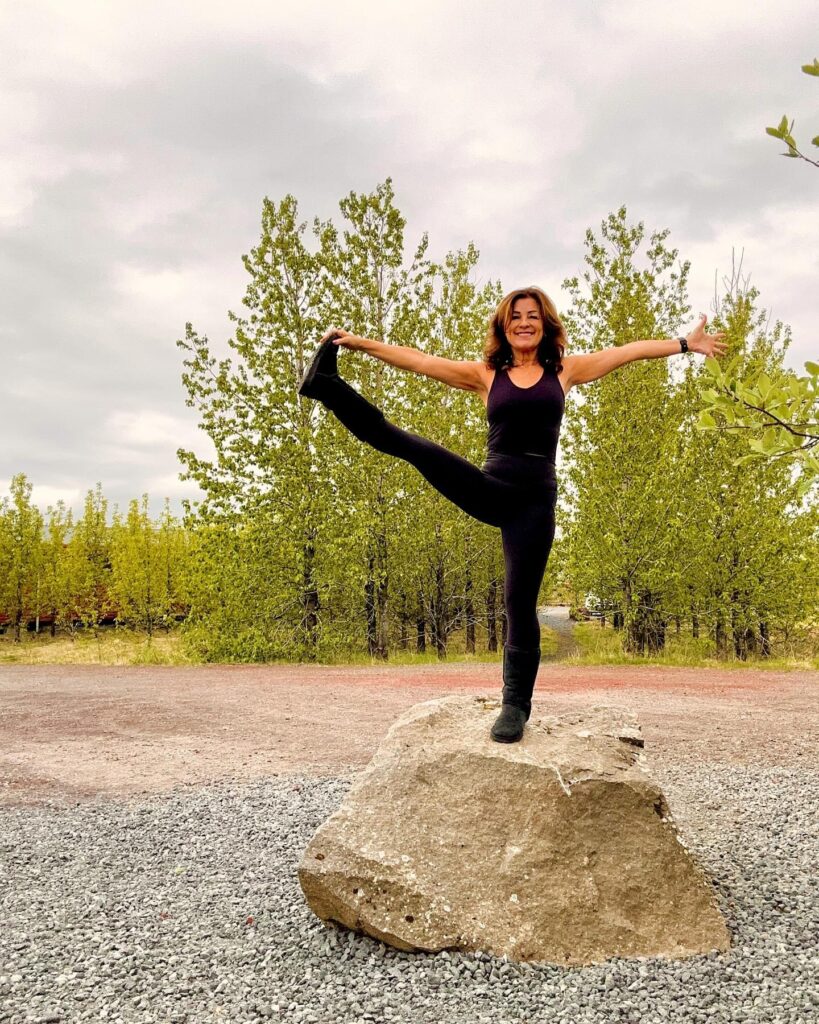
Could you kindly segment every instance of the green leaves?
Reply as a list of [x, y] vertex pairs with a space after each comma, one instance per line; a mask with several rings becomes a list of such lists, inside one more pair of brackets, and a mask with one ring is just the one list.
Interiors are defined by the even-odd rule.
[[807, 489], [819, 475], [808, 457], [809, 450], [819, 442], [819, 364], [810, 360], [804, 364], [808, 376], [801, 377], [789, 371], [778, 371], [775, 375], [760, 367], [752, 369], [733, 360], [721, 367], [710, 357], [704, 361], [705, 374], [717, 384], [717, 388], [704, 388], [700, 394], [704, 408], [700, 411], [696, 425], [699, 430], [747, 430], [751, 457], [787, 457], [800, 462]]
[[[791, 158], [801, 158], [817, 166], [816, 161], [812, 161], [799, 152], [792, 134], [794, 121], [788, 122], [787, 115], [783, 115], [778, 127], [766, 127], [766, 133], [785, 142], [788, 147], [788, 152], [781, 155]], [[819, 63], [815, 57], [813, 64], [803, 65], [801, 69], [804, 73], [814, 76], [819, 76]], [[815, 136], [811, 141], [812, 145], [819, 146], [819, 136]]]

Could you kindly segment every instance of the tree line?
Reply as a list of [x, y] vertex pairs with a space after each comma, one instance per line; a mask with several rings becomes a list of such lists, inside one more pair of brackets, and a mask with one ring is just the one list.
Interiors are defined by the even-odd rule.
[[149, 638], [159, 628], [167, 628], [185, 617], [189, 609], [186, 587], [189, 533], [171, 513], [167, 499], [160, 518], [153, 520], [148, 513], [148, 496], [132, 500], [124, 516], [116, 508], [109, 523], [108, 503], [99, 484], [87, 493], [82, 514], [77, 518], [62, 500], [47, 508], [45, 516], [31, 500], [32, 484], [22, 472], [12, 478], [8, 496], [0, 502], [0, 630], [9, 631], [18, 642], [24, 629], [47, 630], [54, 636], [59, 631], [74, 637], [78, 629], [98, 630], [101, 625], [115, 622], [145, 631]]
[[[320, 660], [365, 652], [382, 660], [398, 649], [448, 651], [497, 651], [505, 638], [501, 534], [450, 505], [409, 465], [364, 446], [317, 403], [299, 398], [296, 387], [329, 325], [455, 359], [479, 359], [488, 319], [505, 291], [497, 281], [477, 282], [479, 253], [474, 245], [433, 260], [425, 233], [405, 257], [405, 225], [388, 178], [370, 194], [351, 193], [340, 202], [342, 225], [314, 219], [309, 240], [294, 196], [263, 203], [260, 243], [242, 258], [248, 277], [241, 313], [228, 313], [233, 328], [224, 357], [188, 322], [181, 346], [186, 399], [213, 445], [215, 456], [179, 449], [183, 478], [198, 483], [203, 499], [185, 502], [180, 522], [168, 510], [152, 523], [145, 497], [107, 526], [101, 489], [91, 492], [76, 524], [59, 504], [42, 523], [26, 496], [26, 478], [17, 476], [0, 511], [0, 609], [18, 630], [23, 607], [47, 610], [58, 627], [97, 626], [113, 602], [118, 619], [150, 631], [181, 618], [190, 647], [205, 660]], [[714, 379], [698, 356], [640, 360], [570, 392], [562, 428], [557, 532], [540, 598], [561, 590], [577, 602], [592, 598], [619, 632], [624, 651], [650, 654], [665, 648], [668, 631], [685, 632], [719, 657], [772, 656], [815, 634], [819, 593], [817, 507], [809, 473], [788, 457], [744, 460], [748, 442], [742, 430], [715, 430], [701, 419]], [[562, 315], [573, 352], [589, 352], [638, 339], [675, 337], [691, 316], [686, 292], [690, 265], [666, 244], [668, 230], [646, 235], [622, 207], [586, 236], [583, 274], [561, 282], [571, 301]], [[481, 465], [486, 449], [485, 408], [475, 396], [349, 350], [339, 351], [339, 372], [395, 422]], [[724, 331], [736, 379], [764, 380], [779, 393], [799, 379], [783, 365], [791, 331], [758, 307], [758, 294], [735, 270], [723, 285], [709, 329]]]

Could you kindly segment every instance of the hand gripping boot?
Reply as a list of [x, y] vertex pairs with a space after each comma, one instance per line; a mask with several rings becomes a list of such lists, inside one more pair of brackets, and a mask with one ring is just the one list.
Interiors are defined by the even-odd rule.
[[516, 742], [521, 739], [525, 724], [531, 713], [531, 700], [541, 655], [540, 648], [525, 649], [511, 647], [505, 644], [503, 660], [503, 681], [502, 709], [491, 730], [491, 738], [499, 742]]
[[333, 342], [334, 334], [321, 343], [297, 390], [300, 395], [318, 400], [327, 408], [359, 439], [383, 451], [385, 418], [383, 413], [368, 401], [337, 374], [337, 347]]

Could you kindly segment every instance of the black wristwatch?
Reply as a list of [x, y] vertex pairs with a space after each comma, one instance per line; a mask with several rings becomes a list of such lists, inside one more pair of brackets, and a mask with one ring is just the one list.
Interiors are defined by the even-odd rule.
[[681, 336], [676, 339], [680, 342], [681, 348], [682, 353], [689, 351], [688, 347], [688, 343], [684, 337]]

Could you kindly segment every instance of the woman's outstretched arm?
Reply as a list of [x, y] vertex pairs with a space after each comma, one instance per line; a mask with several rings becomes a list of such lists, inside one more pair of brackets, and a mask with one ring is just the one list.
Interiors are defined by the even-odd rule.
[[400, 369], [408, 370], [443, 382], [453, 387], [468, 390], [475, 390], [481, 385], [476, 362], [461, 360], [452, 360], [430, 354], [411, 347], [389, 344], [381, 341], [359, 337], [339, 330], [337, 343], [341, 346], [364, 352]]
[[342, 329], [334, 328], [325, 333], [322, 337], [321, 342], [336, 334], [336, 344], [351, 349], [365, 352], [401, 369], [405, 369], [420, 373], [424, 372], [421, 368], [422, 361], [426, 358], [426, 354], [417, 349], [398, 345], [389, 345], [381, 341], [364, 338]]
[[[568, 365], [569, 378], [572, 385], [583, 384], [600, 378], [624, 364], [641, 359], [665, 357], [681, 353], [680, 341], [676, 339], [663, 339], [638, 340], [618, 346], [610, 347], [594, 353], [568, 356], [565, 361]], [[721, 340], [725, 335], [723, 331], [713, 335], [705, 333], [704, 329], [707, 318], [705, 314], [701, 314], [700, 322], [695, 329], [685, 336], [689, 351], [708, 356], [721, 356], [727, 351], [727, 345]]]

